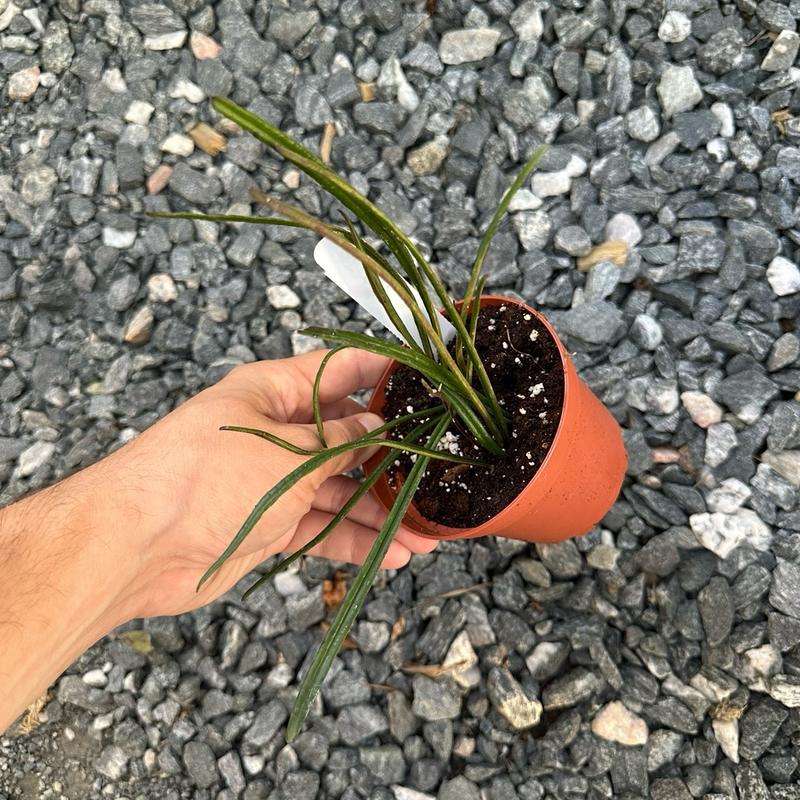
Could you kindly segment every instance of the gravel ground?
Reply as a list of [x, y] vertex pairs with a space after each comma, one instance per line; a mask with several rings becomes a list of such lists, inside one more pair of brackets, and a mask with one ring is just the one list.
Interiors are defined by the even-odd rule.
[[517, 198], [488, 258], [489, 288], [523, 298], [544, 311], [564, 336], [584, 378], [624, 425], [631, 466], [621, 498], [599, 527], [580, 540], [539, 548], [501, 539], [450, 543], [379, 580], [303, 734], [292, 747], [280, 735], [302, 665], [321, 634], [324, 583], [337, 567], [311, 560], [244, 605], [236, 592], [194, 615], [133, 623], [87, 652], [55, 686], [34, 730], [0, 738], [0, 797], [412, 800], [524, 800], [598, 798], [789, 800], [800, 797], [800, 472], [798, 200], [800, 177], [800, 69], [795, 68], [800, 2], [689, 0], [439, 0], [423, 6], [382, 0], [296, 2], [171, 0], [165, 5], [114, 0], [0, 1], [0, 403], [0, 502], [96, 460], [240, 362], [285, 355], [318, 345], [295, 332], [305, 323], [365, 328], [368, 323], [312, 265], [313, 239], [292, 231], [145, 220], [143, 209], [250, 210], [246, 188], [255, 183], [325, 215], [330, 199], [210, 112], [207, 96], [226, 93], [315, 147], [333, 131], [331, 162], [427, 248], [455, 293], [462, 290], [478, 238], [511, 174], [536, 144], [552, 143], [539, 172]]

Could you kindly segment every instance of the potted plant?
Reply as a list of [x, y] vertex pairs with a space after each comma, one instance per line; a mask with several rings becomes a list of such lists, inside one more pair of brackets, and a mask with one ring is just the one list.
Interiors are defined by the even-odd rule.
[[[313, 405], [321, 449], [305, 450], [264, 431], [232, 426], [226, 429], [255, 435], [308, 458], [304, 463], [266, 492], [226, 548], [201, 579], [201, 586], [236, 550], [266, 510], [305, 475], [344, 451], [382, 445], [365, 466], [365, 478], [352, 498], [311, 542], [276, 565], [248, 590], [248, 594], [322, 541], [369, 490], [375, 493], [387, 509], [386, 520], [366, 560], [358, 572], [302, 682], [286, 729], [289, 742], [297, 735], [324, 678], [356, 618], [392, 540], [401, 522], [430, 537], [459, 538], [493, 534], [533, 541], [556, 541], [588, 531], [615, 501], [627, 464], [620, 431], [612, 416], [579, 379], [567, 353], [549, 323], [533, 309], [513, 299], [482, 295], [485, 281], [480, 272], [493, 237], [516, 191], [525, 183], [545, 150], [536, 149], [503, 197], [481, 241], [464, 297], [456, 303], [415, 243], [372, 204], [314, 154], [253, 113], [226, 99], [214, 98], [213, 107], [311, 177], [386, 246], [385, 254], [361, 237], [347, 212], [336, 227], [254, 189], [252, 199], [278, 213], [280, 217], [159, 212], [151, 216], [294, 226], [315, 232], [344, 258], [338, 266], [365, 279], [387, 325], [405, 341], [405, 345], [346, 330], [308, 328], [305, 333], [331, 341], [335, 346], [322, 360], [314, 388]], [[370, 410], [383, 414], [386, 424], [356, 441], [329, 448], [324, 439], [318, 391], [323, 370], [339, 349], [357, 347], [393, 359], [370, 400]]]

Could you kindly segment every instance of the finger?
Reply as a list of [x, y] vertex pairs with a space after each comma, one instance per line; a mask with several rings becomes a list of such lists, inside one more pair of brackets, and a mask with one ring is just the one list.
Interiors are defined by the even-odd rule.
[[[364, 406], [351, 398], [347, 397], [333, 402], [321, 405], [321, 411], [323, 420], [330, 420], [353, 415], [367, 410]], [[286, 421], [293, 423], [310, 424], [313, 420], [313, 414], [311, 406], [300, 408], [296, 414]]]
[[[377, 428], [384, 423], [380, 416], [367, 412], [325, 422], [323, 426], [326, 442], [329, 449], [352, 442]], [[317, 488], [328, 478], [353, 469], [360, 465], [378, 450], [376, 446], [360, 448], [348, 451], [327, 461], [312, 473]], [[295, 426], [306, 429], [308, 435], [316, 436], [315, 426]]]
[[322, 417], [325, 421], [353, 415], [365, 412], [366, 408], [361, 404], [351, 398], [347, 397], [321, 406]]
[[[326, 480], [318, 490], [314, 502], [314, 509], [335, 515], [350, 498], [360, 484], [358, 480], [344, 476], [336, 476]], [[380, 501], [369, 492], [358, 501], [348, 515], [348, 519], [376, 531], [380, 530], [386, 518], [386, 510]], [[410, 529], [401, 525], [394, 539], [415, 553], [429, 553], [437, 546], [437, 540], [421, 536]]]
[[[377, 533], [374, 529], [359, 524], [350, 520], [344, 520], [324, 541], [310, 551], [310, 555], [314, 555], [332, 560], [362, 564], [373, 546]], [[332, 514], [313, 510], [301, 519], [291, 546], [292, 551], [306, 543], [319, 533], [332, 519]], [[396, 539], [393, 540], [381, 565], [385, 569], [394, 569], [407, 565], [413, 552]]]
[[[374, 387], [390, 362], [388, 358], [354, 348], [347, 348], [335, 354], [329, 361], [324, 371], [320, 384], [320, 403], [327, 403], [343, 398], [358, 390]], [[312, 388], [321, 362], [328, 350], [321, 350], [308, 353], [282, 362], [293, 371], [298, 382], [304, 382]]]

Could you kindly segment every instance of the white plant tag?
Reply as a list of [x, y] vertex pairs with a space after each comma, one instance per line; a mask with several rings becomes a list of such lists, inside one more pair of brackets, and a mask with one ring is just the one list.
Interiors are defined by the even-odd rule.
[[[321, 239], [314, 249], [314, 258], [326, 276], [378, 321], [400, 339], [406, 341], [391, 320], [371, 287], [361, 262], [346, 251], [328, 239]], [[392, 287], [382, 280], [387, 295], [397, 313], [418, 345], [423, 345], [411, 311]], [[440, 324], [444, 341], [448, 343], [455, 335], [455, 328], [446, 318], [440, 315]], [[407, 283], [408, 288], [422, 308], [422, 299], [416, 288]]]

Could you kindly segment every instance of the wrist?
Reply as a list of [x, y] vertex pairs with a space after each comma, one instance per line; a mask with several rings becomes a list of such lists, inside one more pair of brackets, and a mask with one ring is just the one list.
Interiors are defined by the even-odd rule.
[[0, 675], [4, 676], [0, 694], [0, 732], [71, 663], [93, 643], [136, 614], [136, 599], [140, 577], [138, 561], [120, 532], [123, 528], [108, 517], [102, 491], [93, 486], [94, 477], [88, 470], [0, 511], [0, 585], [14, 588], [0, 594]]

